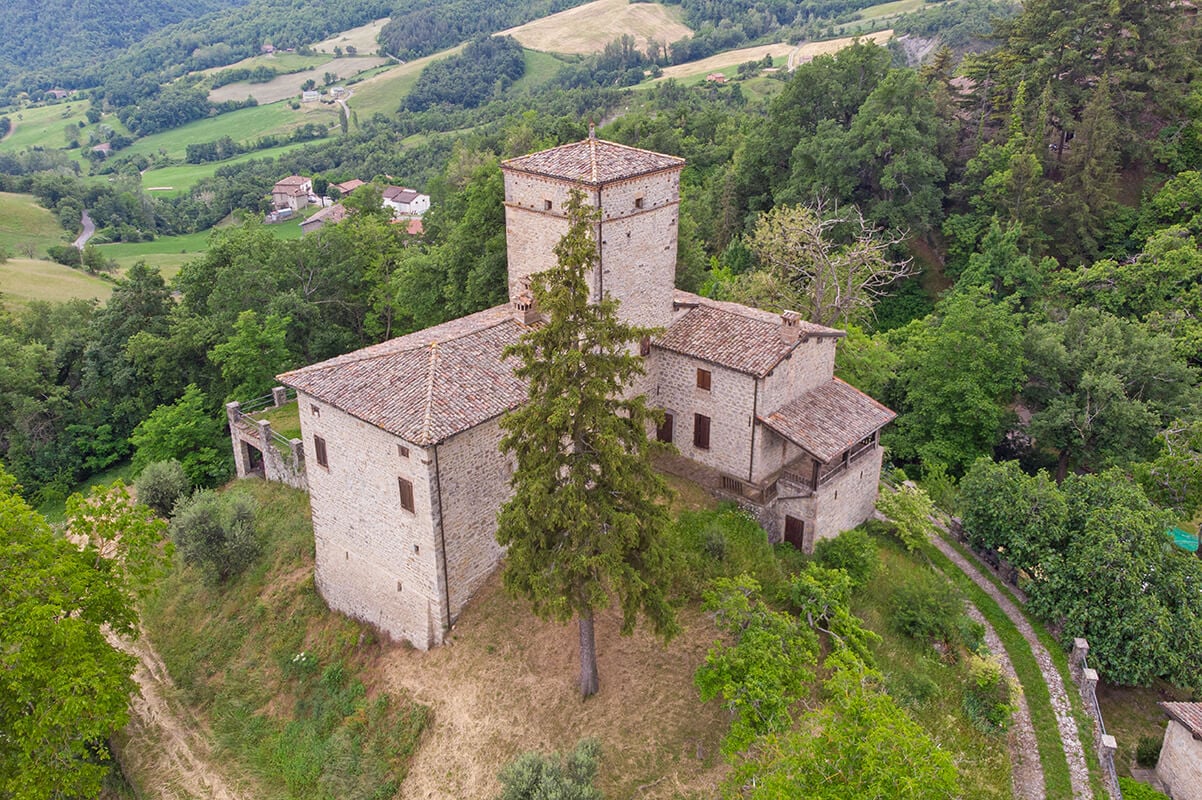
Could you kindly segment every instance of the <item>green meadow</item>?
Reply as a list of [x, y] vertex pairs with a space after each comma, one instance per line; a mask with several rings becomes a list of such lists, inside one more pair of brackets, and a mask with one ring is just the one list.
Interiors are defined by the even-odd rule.
[[66, 243], [68, 236], [52, 213], [38, 204], [32, 195], [0, 192], [0, 248], [11, 257], [22, 256], [29, 258], [44, 257], [48, 246]]
[[73, 299], [91, 299], [104, 300], [112, 291], [113, 283], [79, 270], [48, 261], [23, 258], [11, 258], [0, 265], [0, 303], [9, 307], [33, 300], [61, 302]]
[[316, 104], [306, 104], [299, 110], [293, 111], [286, 102], [243, 109], [196, 121], [180, 127], [142, 138], [120, 154], [156, 154], [179, 160], [185, 159], [187, 145], [214, 141], [226, 136], [240, 143], [247, 143], [267, 135], [286, 134], [305, 124], [313, 122], [327, 126], [338, 121], [338, 108]]
[[[183, 264], [196, 258], [207, 250], [212, 230], [176, 236], [160, 236], [149, 242], [104, 244], [96, 246], [106, 258], [116, 261], [123, 270], [140, 261], [159, 269], [164, 278], [170, 280], [179, 270]], [[264, 227], [280, 239], [295, 239], [301, 237], [299, 218]]]
[[256, 159], [274, 158], [301, 147], [309, 143], [293, 143], [243, 154], [220, 162], [210, 162], [202, 164], [183, 164], [146, 170], [142, 175], [142, 184], [145, 189], [158, 189], [150, 193], [156, 196], [178, 195], [189, 190], [204, 178], [211, 177], [220, 167]]

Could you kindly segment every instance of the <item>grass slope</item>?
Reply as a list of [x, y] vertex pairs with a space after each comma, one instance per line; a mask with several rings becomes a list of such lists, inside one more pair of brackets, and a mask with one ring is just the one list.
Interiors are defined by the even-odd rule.
[[345, 51], [348, 46], [355, 47], [359, 54], [366, 54], [375, 53], [379, 47], [378, 39], [380, 31], [390, 19], [382, 18], [358, 27], [344, 31], [312, 46], [313, 51], [333, 54], [334, 46], [339, 46]]
[[324, 72], [335, 74], [339, 80], [344, 80], [367, 70], [373, 69], [387, 63], [388, 59], [374, 56], [351, 58], [331, 58], [305, 71], [281, 75], [266, 83], [235, 82], [211, 91], [208, 98], [213, 102], [223, 102], [229, 100], [241, 100], [251, 95], [262, 105], [301, 95], [301, 85], [311, 78], [321, 85]]
[[218, 168], [255, 159], [274, 158], [309, 144], [309, 142], [289, 144], [243, 154], [223, 161], [200, 164], [182, 164], [148, 170], [141, 175], [143, 187], [157, 195], [173, 195], [182, 194], [190, 190], [201, 180], [213, 176]]
[[126, 154], [157, 154], [182, 161], [185, 157], [187, 145], [208, 142], [227, 136], [239, 143], [249, 143], [264, 136], [285, 134], [307, 123], [312, 122], [327, 125], [338, 120], [337, 110], [320, 104], [306, 104], [298, 111], [294, 111], [286, 104], [272, 104], [248, 108], [196, 121], [180, 127], [142, 138], [121, 153]]
[[681, 14], [678, 6], [669, 7], [655, 3], [631, 3], [627, 0], [596, 0], [590, 3], [570, 9], [503, 31], [498, 35], [511, 35], [525, 47], [548, 52], [586, 54], [601, 51], [607, 43], [625, 34], [633, 36], [639, 49], [644, 49], [651, 38], [666, 44], [692, 35], [692, 30], [681, 21]]
[[276, 484], [252, 480], [238, 482], [228, 490], [249, 493], [258, 501], [257, 524], [264, 542], [263, 556], [240, 577], [221, 587], [206, 583], [195, 568], [177, 563], [143, 613], [145, 628], [182, 693], [210, 724], [219, 755], [249, 768], [260, 780], [262, 800], [295, 797], [340, 799], [393, 797], [405, 775], [429, 717], [428, 709], [401, 693], [385, 692], [367, 676], [368, 667], [395, 650], [377, 643], [368, 628], [327, 610], [313, 586], [313, 542], [307, 494]]
[[69, 238], [52, 212], [38, 204], [33, 195], [0, 192], [0, 248], [10, 256], [21, 256], [28, 258], [44, 256], [47, 248], [53, 245], [65, 243]]
[[[700, 60], [665, 68], [659, 80], [673, 78], [687, 82], [689, 78], [703, 77], [712, 72], [720, 72], [748, 61], [762, 59], [767, 53], [777, 57], [788, 54], [793, 65], [805, 63], [821, 55], [833, 54], [853, 43], [857, 37], [844, 37], [836, 39], [804, 43], [796, 47], [784, 42], [726, 51]], [[876, 32], [859, 38], [883, 45], [892, 37], [893, 30]], [[732, 70], [727, 77], [734, 77]]]
[[58, 148], [66, 146], [64, 128], [68, 125], [78, 126], [81, 121], [87, 125], [85, 113], [90, 105], [85, 101], [72, 101], [72, 102], [13, 110], [1, 111], [0, 116], [8, 116], [13, 125], [13, 130], [0, 143], [0, 151], [13, 152], [35, 146]]
[[22, 258], [13, 258], [0, 265], [0, 302], [10, 305], [36, 300], [58, 302], [74, 299], [106, 299], [112, 292], [113, 284], [79, 270], [48, 261]]
[[412, 89], [425, 66], [435, 61], [460, 52], [465, 45], [461, 45], [421, 58], [410, 61], [357, 83], [353, 87], [353, 96], [347, 101], [348, 107], [365, 121], [377, 112], [390, 116], [397, 114], [401, 101]]
[[[125, 270], [140, 260], [151, 266], [158, 267], [166, 280], [172, 278], [182, 265], [206, 251], [212, 230], [177, 236], [161, 236], [150, 242], [105, 244], [97, 247], [106, 258], [114, 260]], [[265, 227], [279, 239], [298, 239], [302, 234], [297, 220], [291, 220]]]

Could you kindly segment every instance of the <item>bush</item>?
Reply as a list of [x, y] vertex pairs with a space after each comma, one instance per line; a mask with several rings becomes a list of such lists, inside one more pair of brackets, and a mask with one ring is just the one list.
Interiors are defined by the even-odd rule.
[[958, 640], [960, 618], [962, 614], [962, 603], [946, 583], [930, 574], [924, 575], [895, 589], [890, 602], [891, 621], [896, 630], [913, 638], [924, 640], [936, 640], [948, 643]]
[[582, 739], [573, 751], [562, 758], [556, 754], [545, 756], [539, 753], [526, 753], [519, 756], [499, 774], [503, 788], [498, 800], [539, 800], [543, 798], [555, 798], [559, 800], [602, 800], [602, 794], [594, 787], [600, 751], [597, 741], [592, 739]]
[[875, 545], [864, 528], [856, 528], [842, 533], [833, 539], [821, 539], [815, 546], [815, 559], [822, 567], [843, 569], [852, 581], [853, 588], [857, 589], [867, 584], [878, 563], [878, 557]]
[[1145, 768], [1154, 768], [1158, 762], [1163, 738], [1151, 736], [1141, 736], [1138, 742], [1136, 752], [1136, 760], [1138, 765]]
[[878, 509], [893, 523], [892, 533], [901, 541], [908, 551], [912, 552], [921, 544], [928, 540], [933, 528], [929, 518], [934, 512], [933, 503], [925, 491], [911, 484], [902, 484], [895, 492], [883, 491], [877, 502]]
[[968, 717], [978, 728], [988, 733], [1001, 733], [1008, 729], [1013, 715], [1017, 708], [1015, 698], [1018, 688], [1004, 675], [1000, 663], [993, 657], [972, 656], [969, 661], [969, 682], [964, 695], [963, 706]]
[[765, 595], [774, 597], [787, 587], [786, 575], [763, 529], [754, 518], [733, 504], [724, 504], [715, 511], [683, 512], [668, 533], [678, 560], [678, 579], [682, 591], [697, 596], [709, 581], [718, 577], [732, 577], [745, 573], [753, 576], [764, 588]]
[[247, 568], [261, 551], [254, 523], [255, 501], [250, 496], [237, 493], [217, 494], [211, 491], [202, 491], [180, 501], [175, 508], [171, 525], [171, 535], [186, 562], [199, 567], [209, 580], [223, 582], [237, 575]]
[[192, 488], [182, 465], [178, 460], [150, 462], [143, 470], [135, 483], [138, 501], [152, 509], [160, 516], [166, 517], [181, 497]]
[[1124, 800], [1171, 800], [1168, 796], [1160, 792], [1148, 785], [1127, 777], [1119, 777], [1119, 784]]

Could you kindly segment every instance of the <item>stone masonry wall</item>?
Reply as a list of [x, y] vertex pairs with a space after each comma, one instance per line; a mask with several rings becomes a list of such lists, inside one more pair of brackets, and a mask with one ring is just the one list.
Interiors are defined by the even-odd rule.
[[[564, 206], [568, 199], [572, 183], [522, 173], [505, 171], [504, 176], [509, 295], [512, 301], [521, 290], [523, 282], [532, 275], [546, 270], [555, 264], [553, 249], [568, 229]], [[548, 201], [552, 208], [545, 208]]]
[[[700, 360], [653, 347], [650, 371], [657, 384], [656, 392], [648, 397], [649, 404], [667, 410], [674, 415], [674, 442], [681, 455], [729, 475], [745, 480], [748, 475], [753, 420], [751, 413], [755, 398], [755, 379], [751, 376]], [[710, 448], [706, 450], [693, 447], [694, 413], [710, 417]], [[711, 371], [711, 387], [709, 391], [697, 388], [696, 374], [698, 367]]]
[[765, 416], [774, 412], [787, 403], [802, 394], [826, 384], [833, 378], [836, 339], [831, 337], [814, 337], [798, 344], [789, 357], [776, 366], [772, 372], [762, 380], [759, 397], [759, 415]]
[[860, 455], [848, 468], [819, 488], [815, 495], [815, 505], [817, 510], [816, 531], [816, 538], [833, 538], [843, 531], [856, 527], [872, 515], [877, 498], [883, 452], [880, 447], [876, 446]]
[[798, 460], [807, 455], [804, 450], [776, 433], [762, 424], [757, 424], [755, 436], [755, 450], [753, 467], [752, 482], [762, 483], [788, 465], [792, 465]]
[[497, 513], [512, 494], [509, 483], [511, 458], [499, 450], [501, 432], [498, 421], [494, 419], [459, 434], [436, 447], [438, 473], [441, 491], [442, 535], [445, 539], [447, 573], [450, 590], [451, 620], [455, 619], [482, 583], [496, 568], [505, 551], [496, 542]]
[[1156, 771], [1157, 775], [1166, 786], [1173, 800], [1202, 800], [1202, 741], [1196, 740], [1184, 726], [1174, 720], [1169, 720]]
[[[331, 608], [371, 624], [397, 640], [406, 639], [422, 650], [441, 642], [445, 613], [437, 562], [438, 550], [434, 523], [437, 499], [434, 493], [433, 467], [428, 453], [333, 407], [301, 394], [299, 399], [315, 536], [317, 588]], [[414, 513], [401, 508], [398, 476], [413, 482]], [[314, 445], [315, 435], [325, 439], [328, 467], [318, 465]], [[408, 457], [402, 456], [397, 445], [408, 446]]]

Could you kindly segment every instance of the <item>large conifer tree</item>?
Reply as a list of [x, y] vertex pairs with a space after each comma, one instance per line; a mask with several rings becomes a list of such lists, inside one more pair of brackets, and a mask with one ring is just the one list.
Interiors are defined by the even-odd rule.
[[670, 568], [669, 555], [661, 536], [669, 520], [666, 502], [670, 490], [648, 461], [655, 445], [646, 435], [655, 415], [642, 396], [627, 397], [632, 380], [643, 373], [642, 361], [630, 345], [653, 331], [625, 324], [617, 317], [617, 301], [607, 297], [591, 304], [586, 276], [597, 266], [596, 209], [586, 206], [583, 194], [575, 191], [567, 205], [570, 227], [555, 249], [558, 265], [533, 277], [531, 287], [537, 307], [547, 320], [506, 351], [520, 362], [514, 373], [529, 383], [529, 401], [502, 419], [502, 447], [515, 455], [514, 496], [500, 511], [497, 539], [509, 549], [503, 576], [506, 589], [529, 598], [537, 615], [562, 622], [579, 619], [580, 689], [584, 698], [598, 691], [593, 615], [617, 598], [622, 611], [622, 633], [630, 633], [641, 613], [666, 640], [678, 630], [664, 591]]

